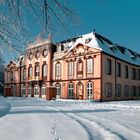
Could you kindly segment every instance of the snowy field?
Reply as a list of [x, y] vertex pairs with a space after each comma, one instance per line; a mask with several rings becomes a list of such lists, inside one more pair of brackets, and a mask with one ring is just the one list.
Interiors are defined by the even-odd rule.
[[0, 140], [140, 140], [140, 100], [134, 101], [107, 102], [101, 103], [97, 102], [81, 101], [65, 100], [47, 101], [44, 99], [34, 98], [6, 97], [8, 98], [0, 97]]

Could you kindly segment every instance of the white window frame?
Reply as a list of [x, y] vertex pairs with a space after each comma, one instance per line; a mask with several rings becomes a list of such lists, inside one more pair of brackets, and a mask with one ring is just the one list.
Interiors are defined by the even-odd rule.
[[68, 86], [68, 92], [69, 98], [74, 98], [74, 84], [73, 83], [69, 83]]
[[35, 76], [38, 77], [39, 77], [40, 73], [40, 67], [41, 66], [37, 65], [35, 67]]
[[93, 59], [92, 58], [88, 58], [87, 61], [87, 75], [89, 73], [93, 73]]
[[93, 95], [93, 83], [92, 82], [88, 82], [87, 85], [87, 99], [91, 100]]
[[43, 67], [43, 77], [47, 76], [47, 64], [44, 64]]
[[41, 92], [42, 96], [45, 96], [46, 94], [46, 89], [47, 91], [46, 86], [44, 83], [41, 88]]
[[74, 63], [75, 62], [71, 61], [69, 62], [68, 63], [68, 75], [73, 75], [74, 73]]
[[56, 63], [56, 67], [55, 65], [56, 71], [56, 77], [59, 76], [61, 76], [61, 63]]

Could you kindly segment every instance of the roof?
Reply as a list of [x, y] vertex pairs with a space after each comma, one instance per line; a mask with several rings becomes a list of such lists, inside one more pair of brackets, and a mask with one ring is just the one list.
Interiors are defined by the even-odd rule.
[[43, 39], [39, 37], [36, 39], [34, 43], [30, 44], [28, 44], [27, 49], [25, 50], [27, 50], [40, 47], [41, 46], [48, 44], [51, 44], [51, 34], [50, 36], [49, 34], [47, 39]]
[[23, 56], [24, 55], [20, 56], [19, 57], [15, 59], [10, 61], [10, 62], [5, 65], [4, 69], [8, 68], [6, 67], [8, 66], [12, 63], [14, 63], [17, 67], [20, 66], [20, 61]]
[[140, 54], [136, 52], [132, 51], [132, 50], [125, 47], [119, 45], [113, 42], [106, 38], [95, 32], [92, 32], [90, 33], [76, 37], [74, 38], [59, 42], [62, 45], [67, 49], [68, 49], [68, 50], [67, 54], [68, 53], [79, 44], [82, 44], [99, 50], [115, 57], [130, 63], [136, 65], [140, 65]]

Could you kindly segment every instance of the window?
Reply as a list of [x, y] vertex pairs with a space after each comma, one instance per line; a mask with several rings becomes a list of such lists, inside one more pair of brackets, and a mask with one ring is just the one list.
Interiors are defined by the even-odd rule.
[[140, 86], [137, 86], [137, 96], [140, 96]]
[[31, 65], [28, 69], [28, 77], [32, 77], [33, 75], [33, 70]]
[[56, 95], [59, 95], [60, 97], [61, 93], [61, 86], [58, 82], [56, 85]]
[[47, 50], [45, 50], [47, 49], [43, 50], [43, 56], [46, 57], [47, 55]]
[[93, 73], [93, 60], [94, 59], [90, 58], [88, 59], [87, 60], [87, 75], [89, 73]]
[[42, 95], [46, 95], [46, 85], [44, 83], [41, 88], [41, 93]]
[[129, 76], [128, 67], [129, 66], [125, 66], [125, 77], [127, 80]]
[[83, 74], [83, 61], [82, 60], [78, 60], [77, 65], [77, 74]]
[[116, 76], [121, 77], [121, 64], [120, 63], [116, 63]]
[[21, 77], [22, 75], [22, 80], [26, 80], [26, 69], [24, 67], [22, 70], [22, 74]]
[[87, 85], [87, 99], [90, 99], [88, 100], [93, 99], [93, 83], [92, 82], [88, 82]]
[[107, 75], [111, 75], [112, 73], [112, 63], [110, 59], [107, 59], [106, 62], [106, 73]]
[[127, 97], [129, 96], [129, 86], [128, 85], [124, 85], [124, 96]]
[[13, 71], [13, 81], [17, 80], [15, 79], [16, 77], [16, 71]]
[[136, 78], [136, 72], [135, 68], [132, 68], [132, 80], [135, 80]]
[[68, 75], [70, 75], [70, 76], [74, 74], [74, 63], [75, 62], [72, 61], [68, 62]]
[[7, 72], [7, 81], [10, 82], [11, 80], [11, 72]]
[[42, 69], [42, 76], [45, 77], [47, 76], [47, 64], [43, 64]]
[[35, 75], [37, 78], [40, 74], [40, 69], [39, 65], [36, 65], [35, 68]]
[[138, 69], [138, 80], [140, 80], [140, 69]]
[[116, 96], [119, 97], [121, 96], [121, 85], [120, 84], [116, 84]]
[[105, 83], [105, 94], [107, 97], [111, 97], [112, 95], [112, 83]]
[[58, 62], [55, 66], [56, 77], [59, 77], [60, 79], [61, 73], [61, 64], [59, 63]]
[[10, 78], [11, 81], [13, 81], [13, 74], [14, 76], [13, 71], [11, 71]]
[[29, 55], [29, 59], [32, 60], [33, 58], [33, 54], [31, 52]]
[[40, 53], [41, 52], [37, 51], [35, 57], [38, 59], [40, 55]]
[[70, 99], [74, 98], [74, 84], [73, 83], [69, 83], [68, 88], [68, 94]]
[[131, 86], [131, 94], [132, 96], [136, 96], [136, 86]]

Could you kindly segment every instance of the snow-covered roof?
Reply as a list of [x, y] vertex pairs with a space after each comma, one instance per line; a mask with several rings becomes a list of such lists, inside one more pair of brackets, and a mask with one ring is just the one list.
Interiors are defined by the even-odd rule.
[[68, 50], [67, 54], [69, 52], [79, 44], [81, 44], [94, 48], [111, 55], [115, 57], [125, 61], [131, 63], [131, 64], [140, 65], [140, 54], [139, 54], [135, 52], [130, 49], [123, 47], [115, 43], [114, 43], [108, 39], [95, 32], [92, 32], [90, 33], [76, 37], [74, 38], [59, 42], [62, 45], [67, 49], [68, 49]]
[[27, 49], [28, 51], [30, 49], [39, 47], [44, 45], [52, 43], [51, 42], [51, 35], [49, 35], [47, 39], [37, 38], [34, 43], [28, 44]]

